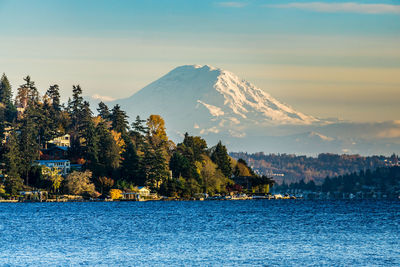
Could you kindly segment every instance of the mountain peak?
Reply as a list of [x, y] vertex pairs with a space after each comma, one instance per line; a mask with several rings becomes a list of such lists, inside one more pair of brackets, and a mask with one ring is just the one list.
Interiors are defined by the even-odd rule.
[[224, 71], [220, 69], [209, 65], [203, 65], [196, 64], [192, 65], [185, 65], [179, 66], [175, 68], [166, 75], [173, 73], [187, 73], [185, 74], [192, 72], [210, 72], [215, 71], [220, 72]]
[[252, 84], [240, 78], [231, 72], [207, 65], [184, 65], [176, 68], [157, 80], [142, 89], [130, 97], [116, 102], [127, 108], [130, 118], [139, 115], [145, 117], [151, 114], [159, 114], [169, 122], [174, 129], [182, 132], [194, 130], [205, 133], [218, 133], [227, 132], [231, 135], [233, 131], [236, 136], [244, 136], [243, 131], [254, 126], [259, 127], [269, 125], [308, 125], [320, 122], [316, 118], [304, 114], [295, 110], [289, 106], [280, 102], [264, 91]]

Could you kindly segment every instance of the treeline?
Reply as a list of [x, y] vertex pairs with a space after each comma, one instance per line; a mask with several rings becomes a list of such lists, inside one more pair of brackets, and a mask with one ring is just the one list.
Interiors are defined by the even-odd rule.
[[[117, 104], [110, 109], [103, 101], [97, 107], [98, 115], [93, 114], [88, 102], [83, 99], [81, 86], [73, 85], [72, 95], [65, 105], [60, 102], [59, 85], [51, 85], [43, 96], [40, 95], [34, 83], [28, 75], [23, 84], [18, 88], [16, 96], [13, 100], [11, 86], [5, 74], [0, 80], [0, 133], [2, 141], [0, 155], [3, 166], [0, 188], [9, 196], [16, 195], [20, 189], [43, 188], [60, 193], [68, 193], [75, 192], [74, 187], [88, 187], [93, 194], [93, 184], [98, 192], [106, 193], [104, 189], [118, 188], [124, 190], [140, 185], [145, 185], [164, 196], [191, 197], [198, 193], [217, 194], [225, 194], [235, 184], [231, 179], [234, 172], [238, 176], [253, 173], [249, 167], [230, 158], [224, 145], [220, 141], [216, 146], [209, 148], [205, 140], [197, 136], [191, 136], [186, 133], [182, 142], [176, 145], [167, 137], [164, 120], [158, 115], [152, 115], [144, 121], [138, 116], [130, 126], [126, 113]], [[49, 145], [49, 141], [66, 134], [70, 134], [70, 145], [66, 159], [82, 167], [81, 174], [74, 173], [66, 178], [34, 163], [43, 157], [42, 151]]]
[[390, 157], [378, 156], [372, 156], [366, 157], [358, 155], [341, 155], [326, 153], [320, 154], [316, 157], [299, 156], [288, 154], [271, 154], [267, 155], [262, 152], [251, 154], [241, 152], [229, 154], [234, 158], [241, 158], [247, 161], [252, 168], [260, 173], [271, 175], [275, 174], [274, 178], [280, 185], [283, 181], [288, 184], [300, 182], [302, 180], [306, 183], [312, 180], [317, 184], [321, 184], [327, 176], [332, 177], [343, 175], [350, 173], [358, 172], [361, 170], [374, 170], [379, 167], [394, 165], [398, 163], [398, 156], [394, 154]]
[[363, 193], [366, 195], [370, 194], [371, 195], [376, 194], [385, 195], [390, 198], [397, 198], [400, 194], [400, 167], [396, 166], [392, 167], [380, 167], [373, 171], [368, 170], [366, 171], [354, 172], [349, 174], [333, 177], [326, 177], [322, 185], [317, 185], [312, 181], [306, 183], [302, 180], [299, 182], [293, 183], [289, 185], [284, 183], [274, 189], [277, 191], [284, 192], [296, 190], [318, 192], [322, 192], [334, 194], [351, 193], [355, 194], [359, 193]]

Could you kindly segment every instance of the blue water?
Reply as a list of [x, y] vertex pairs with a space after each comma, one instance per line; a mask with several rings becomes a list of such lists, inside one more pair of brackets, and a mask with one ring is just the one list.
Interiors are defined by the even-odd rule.
[[361, 266], [400, 266], [400, 201], [316, 201], [294, 200], [252, 200], [244, 201], [166, 202], [62, 203], [0, 203], [0, 265], [44, 265], [48, 266], [81, 265], [127, 266], [132, 265], [248, 265], [290, 266], [294, 265]]

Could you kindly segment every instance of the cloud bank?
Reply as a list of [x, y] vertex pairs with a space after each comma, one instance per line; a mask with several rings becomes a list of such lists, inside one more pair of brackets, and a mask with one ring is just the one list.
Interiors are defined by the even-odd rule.
[[277, 8], [292, 9], [297, 9], [313, 11], [317, 12], [334, 13], [351, 13], [374, 14], [400, 14], [400, 5], [382, 4], [375, 3], [371, 4], [364, 4], [351, 2], [339, 3], [310, 2], [302, 3], [298, 3], [292, 2], [292, 3], [273, 5], [265, 5], [265, 7]]

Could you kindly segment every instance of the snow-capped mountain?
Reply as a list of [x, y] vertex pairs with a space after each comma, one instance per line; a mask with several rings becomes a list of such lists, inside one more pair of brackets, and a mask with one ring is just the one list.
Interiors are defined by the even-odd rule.
[[216, 133], [223, 131], [228, 131], [234, 136], [244, 135], [247, 127], [257, 125], [280, 125], [284, 124], [307, 125], [320, 122], [317, 118], [299, 112], [277, 100], [264, 91], [258, 88], [249, 82], [241, 79], [231, 72], [208, 66], [193, 65], [179, 66], [159, 79], [140, 90], [129, 98], [115, 101], [127, 110], [129, 117], [134, 118], [137, 114], [147, 118], [150, 114], [160, 114], [166, 121], [170, 127], [179, 131], [195, 131], [201, 134]]
[[165, 120], [168, 134], [173, 141], [180, 142], [183, 134], [187, 132], [193, 135], [201, 135], [211, 146], [222, 139], [231, 151], [294, 153], [303, 154], [313, 154], [322, 152], [372, 154], [390, 154], [400, 150], [400, 124], [396, 122], [366, 123], [354, 123], [336, 120], [323, 120], [297, 111], [288, 105], [282, 103], [251, 83], [241, 79], [231, 72], [208, 66], [192, 65], [186, 65], [175, 68], [165, 75], [137, 92], [130, 97], [106, 103], [111, 107], [117, 103], [126, 111], [132, 122], [138, 114], [143, 120], [152, 114], [160, 114]]

